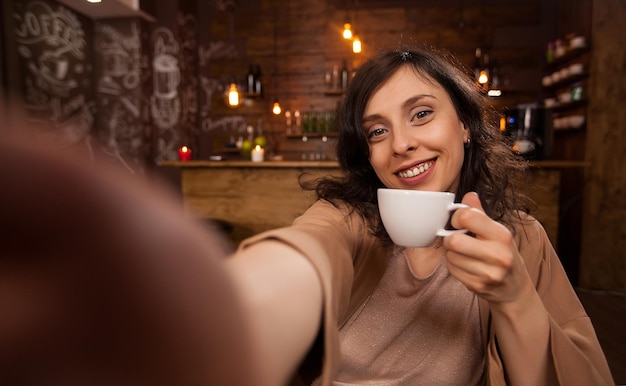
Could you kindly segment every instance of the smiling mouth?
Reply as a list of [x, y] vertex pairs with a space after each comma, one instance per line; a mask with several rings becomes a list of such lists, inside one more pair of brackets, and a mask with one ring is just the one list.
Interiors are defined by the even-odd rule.
[[414, 167], [399, 172], [398, 175], [403, 178], [407, 178], [414, 177], [423, 173], [429, 169], [432, 165], [434, 161], [430, 161], [423, 163], [419, 164]]

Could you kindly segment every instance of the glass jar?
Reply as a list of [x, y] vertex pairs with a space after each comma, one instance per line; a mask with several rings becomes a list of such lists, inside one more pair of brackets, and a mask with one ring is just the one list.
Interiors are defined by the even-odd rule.
[[584, 88], [581, 82], [577, 82], [572, 85], [571, 90], [571, 100], [574, 101], [579, 101], [584, 99]]

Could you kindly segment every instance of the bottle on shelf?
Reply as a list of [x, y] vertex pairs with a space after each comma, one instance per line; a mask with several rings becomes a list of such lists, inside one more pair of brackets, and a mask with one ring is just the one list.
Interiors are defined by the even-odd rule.
[[310, 130], [310, 115], [309, 111], [306, 111], [302, 112], [302, 132], [304, 133], [308, 133]]
[[339, 66], [335, 64], [333, 67], [331, 75], [332, 83], [332, 89], [336, 90], [340, 88], [340, 71]]
[[490, 84], [490, 89], [499, 89], [500, 87], [500, 77], [498, 64], [497, 59], [493, 59], [490, 74], [491, 72], [491, 76], [489, 80]]
[[480, 48], [476, 48], [475, 52], [474, 67], [474, 78], [475, 82], [478, 82], [481, 70], [481, 50]]
[[325, 73], [324, 80], [324, 82], [326, 90], [331, 90], [333, 86], [332, 74], [331, 70], [327, 70]]
[[302, 132], [302, 119], [301, 112], [298, 110], [297, 109], [294, 113], [295, 125], [295, 132], [299, 134]]
[[558, 58], [563, 56], [566, 52], [566, 48], [564, 44], [562, 39], [557, 39], [555, 42], [555, 58]]
[[571, 100], [574, 101], [579, 101], [583, 100], [585, 96], [584, 93], [584, 87], [582, 82], [576, 82], [572, 84], [571, 91]]
[[255, 92], [255, 81], [256, 83], [254, 67], [253, 65], [249, 65], [249, 67], [246, 79], [247, 80], [246, 87], [246, 92], [249, 94], [254, 94]]
[[548, 42], [546, 50], [546, 62], [549, 63], [553, 62], [555, 57], [555, 46], [554, 42], [550, 41], [552, 42]]
[[318, 113], [314, 111], [311, 111], [310, 114], [310, 124], [309, 131], [313, 133], [316, 133], [318, 130], [318, 124], [319, 126], [318, 117]]
[[340, 87], [341, 85], [341, 90], [344, 91], [347, 89], [349, 80], [349, 74], [347, 69], [346, 60], [344, 59], [342, 63], [341, 72], [341, 82]]
[[262, 75], [261, 66], [257, 64], [255, 68], [254, 75], [254, 94], [261, 96], [263, 95]]
[[288, 135], [292, 134], [292, 115], [291, 111], [287, 110], [286, 112], [285, 110], [285, 116], [286, 132]]

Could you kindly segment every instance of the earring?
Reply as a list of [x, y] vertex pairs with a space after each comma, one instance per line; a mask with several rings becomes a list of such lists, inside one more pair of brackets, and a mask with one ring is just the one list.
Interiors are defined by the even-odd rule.
[[471, 137], [468, 137], [464, 143], [464, 144], [467, 149], [470, 145], [471, 141]]

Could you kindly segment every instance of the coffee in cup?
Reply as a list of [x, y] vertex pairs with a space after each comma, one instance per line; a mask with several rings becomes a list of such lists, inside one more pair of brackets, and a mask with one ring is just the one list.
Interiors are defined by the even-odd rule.
[[465, 229], [455, 230], [444, 229], [454, 210], [469, 207], [461, 203], [454, 203], [455, 194], [449, 192], [427, 191], [380, 188], [377, 192], [379, 210], [383, 224], [392, 241], [398, 245], [408, 247], [425, 247], [431, 245], [437, 237], [444, 237], [454, 233], [467, 232]]

